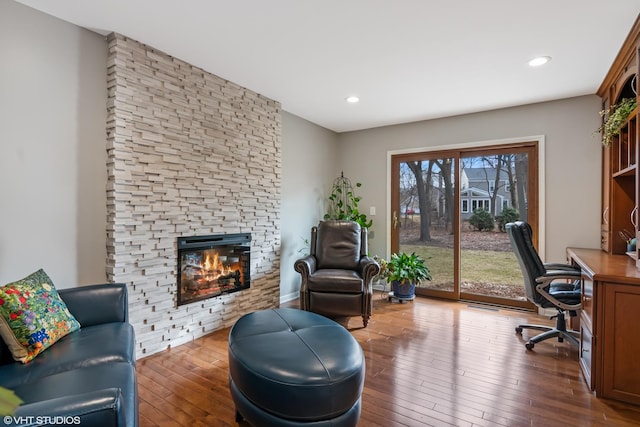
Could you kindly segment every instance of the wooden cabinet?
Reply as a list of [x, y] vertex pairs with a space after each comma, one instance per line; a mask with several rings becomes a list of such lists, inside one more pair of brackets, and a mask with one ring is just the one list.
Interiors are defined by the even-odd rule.
[[601, 395], [615, 399], [640, 404], [640, 338], [638, 332], [638, 325], [640, 325], [640, 286], [606, 282], [602, 286], [602, 292], [600, 296], [602, 309], [602, 376]]
[[[640, 145], [639, 108], [635, 108], [621, 128], [619, 135], [615, 136], [608, 147], [603, 147], [602, 178], [602, 190], [601, 249], [611, 254], [624, 254], [627, 250], [627, 244], [620, 234], [638, 235], [638, 207], [640, 200], [638, 161]], [[602, 97], [602, 106], [604, 110], [626, 98], [638, 99], [638, 84], [640, 48], [640, 16], [630, 32], [608, 73], [598, 91], [598, 95]]]
[[582, 280], [582, 309], [580, 315], [580, 365], [587, 383], [597, 396], [640, 404], [640, 342], [638, 330], [640, 326], [640, 271], [633, 260], [625, 255], [612, 255], [597, 249], [585, 249], [567, 248], [567, 254], [571, 263], [580, 267]]
[[[640, 275], [640, 244], [634, 255], [637, 261], [627, 254], [627, 243], [621, 235], [640, 236], [640, 228], [638, 222], [638, 207], [640, 203], [640, 107], [636, 107], [624, 122], [618, 135], [613, 137], [609, 146], [603, 147], [602, 174], [601, 249], [566, 249], [570, 261], [581, 268], [582, 308], [580, 315], [580, 366], [587, 383], [597, 396], [619, 400], [640, 405]], [[598, 91], [604, 111], [626, 98], [639, 100], [638, 93], [640, 74], [640, 14]]]

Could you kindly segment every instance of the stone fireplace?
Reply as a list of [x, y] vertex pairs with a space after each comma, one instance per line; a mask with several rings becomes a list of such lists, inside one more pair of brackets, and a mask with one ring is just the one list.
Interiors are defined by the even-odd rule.
[[[281, 147], [281, 116], [279, 103], [122, 35], [112, 34], [108, 37], [109, 55], [107, 77], [108, 96], [107, 139], [107, 274], [110, 281], [127, 283], [129, 291], [129, 315], [136, 332], [137, 357], [142, 357], [189, 341], [218, 329], [231, 326], [239, 316], [251, 311], [279, 306]], [[239, 292], [213, 292], [184, 304], [178, 301], [179, 277], [180, 272], [178, 238], [187, 236], [234, 235], [250, 232], [251, 240], [243, 244], [250, 275], [250, 286]], [[231, 259], [234, 254], [219, 255]]]

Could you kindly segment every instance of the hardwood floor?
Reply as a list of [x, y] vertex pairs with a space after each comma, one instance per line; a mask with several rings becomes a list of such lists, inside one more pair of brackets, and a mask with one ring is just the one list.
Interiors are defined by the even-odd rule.
[[[362, 328], [361, 318], [339, 319], [362, 345], [366, 359], [366, 374], [360, 426], [623, 426], [640, 425], [640, 407], [595, 398], [588, 390], [578, 366], [578, 350], [567, 343], [552, 341], [537, 344], [531, 353], [524, 348], [524, 339], [536, 331], [524, 331], [524, 338], [515, 334], [514, 327], [519, 323], [551, 323], [548, 319], [529, 313], [470, 304], [418, 298], [408, 303], [390, 303], [376, 295], [373, 315], [368, 327]], [[235, 411], [228, 387], [227, 340], [229, 329], [224, 329], [185, 345], [137, 361], [141, 426], [235, 426]]]

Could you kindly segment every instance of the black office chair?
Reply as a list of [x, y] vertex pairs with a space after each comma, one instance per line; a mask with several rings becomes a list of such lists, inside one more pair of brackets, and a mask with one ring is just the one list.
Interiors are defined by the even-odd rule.
[[573, 344], [579, 345], [579, 333], [575, 331], [568, 331], [566, 327], [565, 311], [569, 311], [570, 316], [575, 316], [577, 310], [581, 309], [580, 269], [567, 264], [553, 263], [543, 263], [540, 258], [533, 244], [531, 226], [525, 222], [518, 221], [506, 224], [506, 230], [522, 271], [527, 299], [541, 308], [557, 308], [556, 327], [529, 324], [518, 325], [515, 329], [518, 334], [522, 334], [522, 329], [530, 329], [539, 330], [544, 332], [530, 339], [525, 345], [528, 350], [532, 350], [535, 344], [544, 340], [555, 337], [561, 342], [566, 339]]

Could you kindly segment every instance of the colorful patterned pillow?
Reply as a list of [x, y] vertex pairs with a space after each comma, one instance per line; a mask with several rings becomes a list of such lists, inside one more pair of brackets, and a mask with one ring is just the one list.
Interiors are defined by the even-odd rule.
[[27, 363], [64, 336], [79, 329], [80, 325], [68, 310], [66, 305], [60, 297], [48, 275], [41, 269], [21, 280], [0, 287], [0, 334], [17, 362]]

